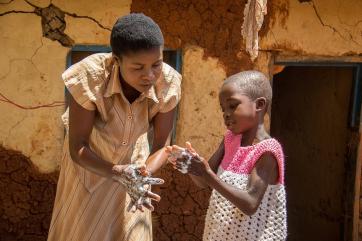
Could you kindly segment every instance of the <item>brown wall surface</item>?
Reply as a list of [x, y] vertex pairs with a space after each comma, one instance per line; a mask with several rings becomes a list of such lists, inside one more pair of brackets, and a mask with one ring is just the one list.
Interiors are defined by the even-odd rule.
[[[196, 149], [205, 157], [209, 157], [219, 143], [225, 131], [218, 102], [218, 90], [223, 80], [229, 75], [245, 69], [255, 68], [271, 76], [273, 59], [282, 56], [287, 56], [296, 61], [323, 57], [329, 61], [342, 57], [350, 57], [355, 61], [362, 62], [362, 23], [361, 18], [362, 2], [358, 0], [343, 1], [335, 0], [268, 0], [268, 13], [260, 33], [260, 52], [254, 64], [246, 53], [240, 32], [246, 0], [242, 1], [202, 0], [198, 1], [184, 0], [147, 1], [141, 0], [104, 1], [36, 0], [0, 0], [0, 40], [1, 44], [0, 67], [0, 93], [18, 105], [11, 104], [1, 96], [0, 101], [0, 145], [11, 153], [15, 150], [21, 153], [42, 173], [52, 173], [58, 170], [63, 137], [63, 128], [60, 117], [65, 108], [59, 103], [64, 101], [64, 87], [59, 77], [66, 67], [65, 60], [71, 45], [80, 44], [108, 45], [110, 30], [117, 17], [131, 12], [143, 12], [156, 20], [160, 25], [165, 37], [167, 47], [181, 49], [183, 53], [182, 68], [183, 80], [176, 134], [176, 142], [182, 146], [186, 140], [191, 141]], [[208, 203], [209, 191], [197, 189], [188, 178], [166, 168], [160, 173], [168, 182], [160, 188], [163, 198], [155, 214], [155, 234], [160, 236], [162, 240], [200, 240], [203, 227], [203, 219]], [[32, 109], [28, 108], [49, 104], [53, 107]], [[0, 157], [0, 164], [6, 161]]]

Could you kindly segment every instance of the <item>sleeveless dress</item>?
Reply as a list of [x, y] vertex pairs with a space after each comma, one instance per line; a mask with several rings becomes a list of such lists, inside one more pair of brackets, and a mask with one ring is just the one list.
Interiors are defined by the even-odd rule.
[[286, 212], [286, 195], [284, 183], [284, 156], [282, 148], [278, 141], [274, 139], [268, 139], [254, 145], [245, 147], [240, 147], [241, 135], [234, 135], [231, 131], [227, 131], [224, 139], [225, 153], [217, 174], [221, 180], [229, 184], [242, 190], [246, 190], [250, 175], [257, 161], [263, 154], [268, 152], [273, 154], [277, 160], [279, 172], [278, 183], [275, 185], [268, 185], [266, 191], [259, 207], [255, 214], [251, 216], [245, 215], [233, 204], [213, 189], [206, 217], [203, 241], [235, 240], [242, 241], [270, 240], [280, 241], [285, 240], [287, 235]]

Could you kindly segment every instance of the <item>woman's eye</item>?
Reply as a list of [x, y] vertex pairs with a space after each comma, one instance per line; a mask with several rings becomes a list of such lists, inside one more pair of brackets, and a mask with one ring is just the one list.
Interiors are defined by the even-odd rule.
[[142, 70], [143, 68], [143, 66], [139, 66], [137, 67], [133, 67], [132, 69], [136, 71]]
[[157, 64], [155, 64], [154, 63], [153, 68], [159, 68], [161, 65], [161, 63]]

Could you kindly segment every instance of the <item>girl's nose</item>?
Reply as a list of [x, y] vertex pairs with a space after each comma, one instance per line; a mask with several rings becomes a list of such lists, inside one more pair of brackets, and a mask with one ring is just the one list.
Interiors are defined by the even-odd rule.
[[223, 113], [224, 120], [225, 119], [231, 118], [230, 117], [230, 113], [226, 111]]

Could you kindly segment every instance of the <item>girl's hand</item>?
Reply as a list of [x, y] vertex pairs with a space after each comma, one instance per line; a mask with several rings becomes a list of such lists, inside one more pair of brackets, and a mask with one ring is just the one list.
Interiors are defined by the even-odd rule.
[[175, 145], [167, 147], [167, 151], [169, 155], [168, 161], [172, 164], [174, 168], [185, 174], [189, 173], [196, 176], [202, 176], [206, 175], [208, 170], [210, 169], [209, 165], [204, 158], [200, 157], [198, 153], [192, 147], [190, 143], [186, 141], [186, 149]]
[[134, 164], [128, 165], [115, 165], [112, 169], [115, 175], [114, 175], [113, 179], [119, 182], [126, 187], [128, 193], [131, 198], [131, 201], [127, 209], [135, 212], [137, 209], [143, 212], [143, 207], [145, 207], [152, 211], [155, 210], [150, 200], [151, 199], [158, 201], [160, 200], [160, 196], [150, 191], [151, 185], [159, 185], [164, 183], [164, 180], [159, 178], [153, 178], [147, 170], [144, 165], [138, 166]]
[[[187, 172], [189, 161], [190, 158], [192, 157], [191, 154], [186, 151], [186, 149], [176, 145], [172, 145], [174, 146], [167, 146], [166, 149], [166, 153], [168, 154], [168, 158], [167, 161], [172, 164], [173, 168], [178, 170], [182, 173], [186, 174]], [[181, 166], [182, 164], [182, 168]]]
[[208, 163], [204, 158], [200, 156], [192, 146], [190, 142], [186, 142], [186, 147], [189, 152], [193, 155], [193, 159], [192, 157], [191, 162], [188, 167], [188, 172], [193, 175], [198, 176], [204, 177], [210, 173], [211, 169]]

